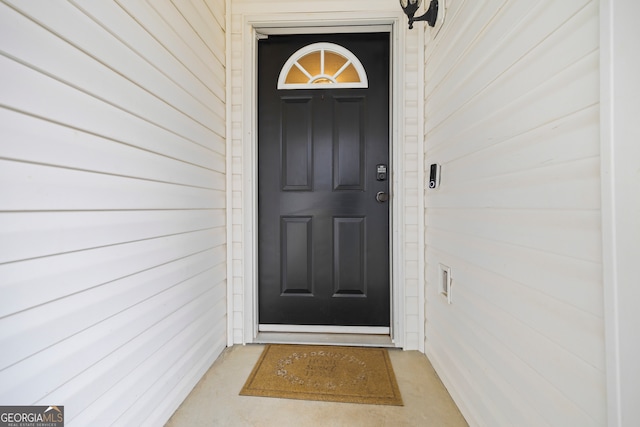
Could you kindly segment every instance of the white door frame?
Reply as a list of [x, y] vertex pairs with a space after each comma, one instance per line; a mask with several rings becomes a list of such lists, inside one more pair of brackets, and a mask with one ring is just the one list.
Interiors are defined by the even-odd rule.
[[390, 179], [392, 199], [390, 220], [391, 264], [391, 338], [395, 347], [403, 347], [405, 324], [403, 268], [398, 268], [403, 264], [404, 239], [402, 233], [402, 206], [404, 205], [402, 147], [404, 136], [399, 109], [393, 106], [404, 105], [404, 80], [401, 65], [403, 61], [404, 32], [400, 30], [404, 24], [404, 15], [397, 13], [368, 13], [366, 18], [353, 14], [316, 14], [298, 13], [254, 16], [246, 15], [243, 21], [243, 89], [243, 192], [244, 196], [243, 205], [244, 289], [244, 343], [254, 342], [258, 332], [258, 295], [257, 188], [257, 42], [261, 34], [299, 34], [343, 31], [352, 32], [387, 31], [391, 34], [391, 59], [390, 152], [391, 174]]
[[637, 54], [640, 37], [640, 30], [636, 22], [640, 7], [637, 2], [622, 0], [600, 0], [601, 68], [601, 156], [604, 307], [606, 350], [608, 427], [623, 427], [640, 425], [640, 410], [637, 399], [640, 394], [640, 371], [637, 366], [640, 355], [637, 327], [640, 322], [640, 289], [637, 284], [640, 271], [637, 258], [640, 250], [638, 241], [640, 226], [640, 176], [638, 169], [640, 131], [637, 125], [637, 117], [640, 112], [637, 103], [640, 96], [640, 84], [637, 77], [640, 70], [640, 59]]

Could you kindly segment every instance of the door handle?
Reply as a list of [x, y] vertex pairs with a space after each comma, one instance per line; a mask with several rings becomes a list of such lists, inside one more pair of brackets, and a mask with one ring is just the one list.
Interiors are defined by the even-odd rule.
[[376, 194], [376, 201], [379, 203], [383, 203], [388, 201], [389, 199], [389, 195], [385, 192], [381, 191]]

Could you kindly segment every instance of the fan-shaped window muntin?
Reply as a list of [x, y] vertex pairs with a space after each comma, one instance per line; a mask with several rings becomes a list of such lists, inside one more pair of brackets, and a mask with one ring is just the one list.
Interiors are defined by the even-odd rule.
[[356, 56], [346, 48], [333, 43], [315, 43], [297, 50], [285, 63], [280, 73], [278, 81], [278, 89], [322, 89], [331, 87], [342, 88], [368, 88], [367, 76], [363, 66]]

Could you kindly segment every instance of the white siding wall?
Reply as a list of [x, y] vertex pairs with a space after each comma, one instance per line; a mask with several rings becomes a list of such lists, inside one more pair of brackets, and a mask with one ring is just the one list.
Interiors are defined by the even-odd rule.
[[395, 220], [403, 241], [402, 246], [394, 248], [399, 260], [398, 275], [403, 298], [398, 305], [402, 307], [404, 318], [400, 320], [402, 332], [396, 338], [407, 349], [418, 349], [422, 346], [421, 311], [419, 278], [422, 268], [418, 250], [421, 239], [420, 201], [421, 173], [418, 167], [422, 144], [419, 134], [420, 122], [419, 118], [421, 78], [421, 33], [417, 31], [406, 32], [405, 19], [396, 0], [355, 1], [331, 0], [302, 1], [296, 0], [261, 1], [257, 0], [234, 0], [232, 11], [231, 40], [231, 59], [232, 111], [231, 116], [233, 204], [233, 342], [240, 343], [251, 341], [250, 332], [253, 326], [245, 324], [252, 301], [248, 291], [255, 285], [252, 273], [252, 251], [250, 247], [253, 225], [250, 221], [252, 205], [250, 166], [252, 161], [246, 157], [253, 142], [248, 118], [252, 117], [251, 106], [246, 103], [247, 91], [251, 91], [244, 78], [246, 71], [245, 66], [251, 66], [251, 52], [247, 52], [246, 42], [250, 28], [245, 22], [247, 15], [256, 20], [262, 16], [295, 23], [314, 21], [316, 25], [324, 19], [328, 22], [343, 19], [347, 24], [357, 18], [365, 18], [384, 14], [401, 16], [404, 45], [402, 69], [403, 93], [404, 104], [393, 107], [399, 115], [402, 127], [401, 139], [395, 142], [403, 171], [403, 175], [396, 174], [394, 178], [399, 184], [394, 201], [401, 204], [398, 210], [401, 217]]
[[[426, 346], [428, 355], [472, 426], [601, 426], [606, 424], [599, 172], [599, 33], [598, 2], [585, 0], [552, 1], [498, 0], [479, 2], [451, 0], [445, 24], [434, 41], [426, 34], [425, 61], [425, 165], [442, 164], [441, 188], [426, 192]], [[449, 265], [453, 278], [452, 305], [438, 293], [438, 263]]]
[[5, 405], [65, 405], [67, 425], [162, 425], [226, 345], [225, 120], [225, 0], [135, 1], [15, 1], [0, 2], [0, 375], [0, 404]]

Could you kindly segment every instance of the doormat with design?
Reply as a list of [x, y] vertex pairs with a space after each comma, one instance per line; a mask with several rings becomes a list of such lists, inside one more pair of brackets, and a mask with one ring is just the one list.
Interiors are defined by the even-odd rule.
[[403, 403], [387, 350], [382, 348], [345, 347], [300, 345], [267, 345], [240, 393], [242, 395], [354, 403], [403, 406]]

